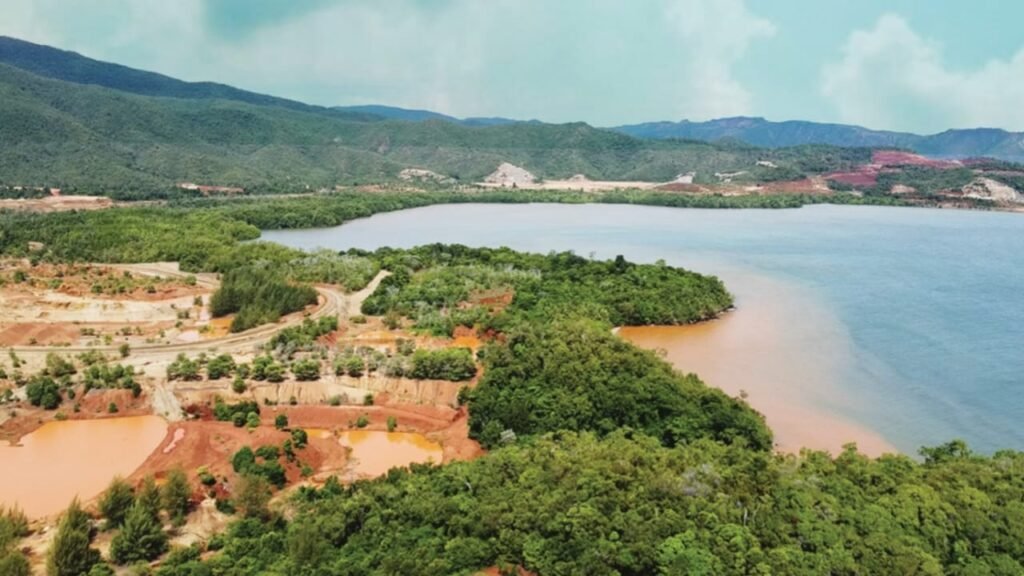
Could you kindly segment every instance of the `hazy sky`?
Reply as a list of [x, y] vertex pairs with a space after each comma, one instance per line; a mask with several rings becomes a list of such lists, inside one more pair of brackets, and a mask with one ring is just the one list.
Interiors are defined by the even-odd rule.
[[322, 105], [375, 103], [431, 109], [459, 116], [495, 115], [558, 122], [582, 120], [600, 126], [652, 120], [704, 119], [736, 115], [858, 123], [872, 128], [929, 132], [984, 125], [1024, 131], [1024, 2], [991, 0], [134, 0], [3, 0], [0, 4], [0, 33], [69, 49], [91, 56], [190, 80], [211, 80]]

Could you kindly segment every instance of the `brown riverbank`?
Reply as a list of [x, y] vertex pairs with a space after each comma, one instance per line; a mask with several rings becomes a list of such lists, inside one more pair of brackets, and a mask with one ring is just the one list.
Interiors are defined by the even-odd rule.
[[778, 450], [795, 453], [802, 447], [839, 452], [846, 443], [855, 442], [863, 453], [874, 456], [897, 450], [877, 432], [843, 416], [831, 407], [857, 401], [838, 386], [838, 376], [850, 358], [849, 344], [842, 327], [826, 308], [784, 282], [742, 272], [722, 273], [723, 281], [737, 292], [737, 309], [713, 321], [687, 326], [622, 328], [618, 334], [642, 348], [664, 351], [666, 359], [682, 371], [696, 373], [709, 385], [718, 387], [733, 396], [746, 396], [749, 403], [764, 415], [774, 433]]

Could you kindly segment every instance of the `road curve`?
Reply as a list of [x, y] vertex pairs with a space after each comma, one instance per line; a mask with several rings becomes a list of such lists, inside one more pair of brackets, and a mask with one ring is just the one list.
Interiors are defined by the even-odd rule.
[[[333, 287], [322, 285], [314, 286], [323, 302], [309, 316], [294, 314], [284, 322], [262, 325], [243, 332], [227, 335], [223, 337], [192, 342], [135, 345], [131, 348], [132, 356], [175, 354], [183, 352], [194, 353], [217, 350], [222, 352], [250, 348], [264, 343], [280, 330], [301, 324], [307, 317], [314, 320], [329, 316], [337, 316], [346, 321], [351, 315], [358, 314], [362, 303], [390, 273], [382, 270], [376, 276], [364, 289], [350, 295], [346, 295]], [[51, 352], [76, 354], [95, 350], [108, 353], [118, 353], [118, 344], [108, 346], [15, 346], [7, 348], [20, 355], [46, 354]], [[172, 275], [166, 268], [132, 265], [122, 267], [134, 272], [153, 275]], [[209, 279], [196, 279], [206, 285]], [[178, 272], [182, 276], [186, 275]]]

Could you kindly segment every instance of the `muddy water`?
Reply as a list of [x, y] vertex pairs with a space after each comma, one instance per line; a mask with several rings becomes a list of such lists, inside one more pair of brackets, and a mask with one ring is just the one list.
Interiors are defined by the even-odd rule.
[[357, 477], [374, 477], [382, 475], [393, 467], [404, 467], [414, 463], [442, 463], [443, 450], [440, 445], [429, 440], [420, 434], [399, 432], [365, 431], [359, 430], [341, 432], [338, 437], [341, 444], [351, 449], [350, 455], [353, 471]]
[[849, 340], [838, 320], [810, 295], [787, 283], [766, 277], [728, 269], [721, 274], [728, 285], [745, 287], [737, 297], [737, 309], [714, 321], [687, 326], [625, 327], [619, 330], [619, 335], [641, 347], [657, 351], [680, 370], [696, 373], [706, 382], [733, 396], [745, 396], [750, 404], [765, 416], [780, 450], [796, 452], [802, 447], [839, 452], [844, 444], [855, 441], [861, 451], [874, 455], [897, 450], [874, 431], [841, 415], [858, 400], [836, 384], [835, 375], [846, 370], [851, 355]]
[[128, 477], [166, 437], [167, 423], [156, 415], [108, 419], [50, 422], [23, 438], [17, 446], [0, 446], [0, 504], [21, 507], [32, 519], [61, 512], [76, 495], [83, 500], [89, 500], [103, 491], [113, 477], [118, 475]]

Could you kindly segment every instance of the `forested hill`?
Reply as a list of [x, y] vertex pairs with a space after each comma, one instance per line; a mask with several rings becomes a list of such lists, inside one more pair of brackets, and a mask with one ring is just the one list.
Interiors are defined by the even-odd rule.
[[[6, 144], [0, 151], [0, 185], [58, 187], [71, 192], [103, 194], [125, 199], [161, 197], [180, 182], [242, 187], [249, 193], [292, 192], [343, 185], [394, 180], [405, 167], [425, 168], [461, 182], [477, 182], [506, 161], [523, 167], [541, 178], [566, 178], [579, 173], [592, 179], [669, 181], [690, 171], [706, 176], [750, 170], [760, 160], [771, 161], [779, 167], [771, 176], [789, 178], [822, 171], [847, 169], [870, 158], [868, 150], [812, 147], [775, 150], [696, 142], [643, 140], [577, 123], [560, 125], [528, 123], [488, 126], [471, 126], [435, 120], [422, 122], [362, 121], [371, 116], [286, 105], [277, 99], [241, 98], [248, 93], [194, 90], [171, 79], [133, 84], [124, 78], [159, 78], [87, 60], [73, 54], [52, 50], [56, 62], [32, 64], [40, 71], [68, 79], [49, 78], [14, 66], [0, 64], [0, 136]], [[127, 90], [158, 92], [160, 97], [135, 93]]]
[[380, 120], [380, 116], [359, 112], [349, 112], [310, 105], [292, 100], [246, 91], [222, 84], [211, 82], [187, 82], [156, 73], [92, 59], [76, 53], [0, 35], [0, 62], [44, 77], [81, 84], [96, 85], [141, 95], [188, 99], [216, 99], [229, 100], [265, 106], [275, 106], [297, 110], [327, 114], [350, 119], [367, 121]]

